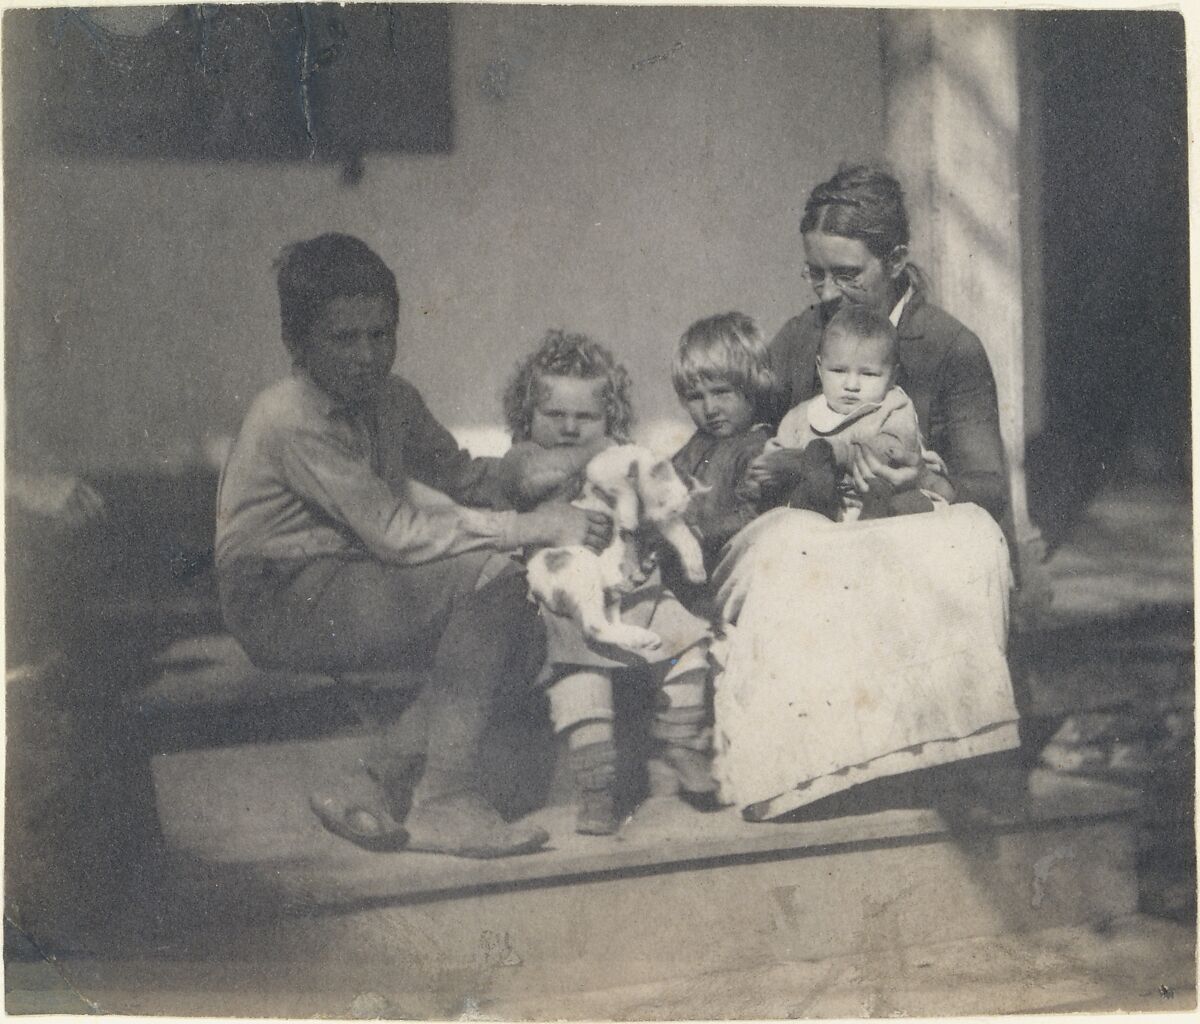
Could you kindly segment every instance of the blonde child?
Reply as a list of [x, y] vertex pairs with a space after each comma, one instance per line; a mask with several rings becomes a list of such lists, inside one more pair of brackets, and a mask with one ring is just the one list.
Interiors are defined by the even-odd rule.
[[[504, 460], [503, 480], [508, 498], [518, 510], [570, 501], [578, 495], [588, 460], [607, 445], [628, 441], [632, 416], [629, 375], [606, 348], [585, 336], [554, 330], [548, 333], [539, 348], [520, 363], [504, 394], [504, 409], [515, 442]], [[547, 632], [547, 663], [542, 677], [547, 682], [551, 719], [556, 732], [565, 734], [579, 802], [576, 830], [586, 834], [612, 834], [618, 830], [612, 673], [619, 668], [645, 665], [643, 658], [616, 648], [594, 649], [585, 639], [574, 619], [541, 609]], [[660, 689], [651, 729], [662, 759], [674, 770], [684, 795], [702, 807], [712, 801], [716, 786], [709, 773], [707, 715], [709, 626], [687, 611], [663, 584], [659, 571], [647, 562], [644, 582], [621, 603], [622, 621], [651, 629], [663, 638], [662, 648], [653, 655]]]
[[[675, 391], [698, 429], [672, 459], [676, 470], [700, 484], [692, 505], [693, 525], [699, 535], [710, 579], [726, 542], [757, 515], [756, 503], [738, 489], [752, 460], [761, 453], [771, 431], [765, 424], [771, 417], [776, 387], [770, 356], [757, 323], [741, 312], [728, 312], [696, 321], [681, 337], [673, 360], [672, 374]], [[672, 588], [689, 608], [703, 614], [709, 614], [708, 587], [692, 585], [671, 565], [667, 575]]]

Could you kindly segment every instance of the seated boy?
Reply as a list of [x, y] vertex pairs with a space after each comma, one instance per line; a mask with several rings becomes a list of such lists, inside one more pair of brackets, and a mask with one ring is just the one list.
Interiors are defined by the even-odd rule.
[[283, 339], [294, 363], [293, 374], [262, 391], [249, 410], [222, 474], [217, 513], [216, 563], [225, 622], [257, 664], [328, 673], [382, 671], [431, 664], [424, 774], [409, 797], [411, 761], [384, 736], [368, 766], [384, 800], [353, 803], [336, 794], [313, 796], [312, 808], [329, 830], [368, 849], [411, 849], [485, 858], [535, 850], [549, 838], [542, 829], [507, 824], [477, 791], [477, 753], [491, 704], [505, 678], [534, 678], [544, 642], [535, 607], [527, 600], [524, 578], [501, 552], [533, 544], [605, 544], [612, 523], [564, 504], [522, 514], [465, 508], [459, 503], [488, 504], [496, 491], [496, 460], [472, 460], [434, 419], [411, 383], [389, 374], [397, 351], [398, 291], [393, 273], [367, 245], [349, 235], [329, 234], [287, 247], [277, 268]]
[[[926, 457], [915, 407], [897, 382], [896, 330], [889, 320], [866, 307], [844, 304], [825, 327], [816, 363], [822, 392], [790, 410], [747, 473], [745, 491], [765, 505], [780, 504], [813, 510], [842, 521], [932, 510], [934, 500], [953, 498], [948, 481], [930, 466], [934, 456]], [[863, 447], [889, 466], [922, 467], [915, 489], [897, 493], [859, 495], [854, 487], [852, 468], [857, 447]], [[766, 468], [773, 456], [784, 453], [799, 460], [795, 482], [787, 494], [772, 493]]]

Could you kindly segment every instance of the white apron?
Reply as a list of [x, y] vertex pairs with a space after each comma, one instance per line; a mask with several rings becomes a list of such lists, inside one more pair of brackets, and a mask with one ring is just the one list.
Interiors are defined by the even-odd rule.
[[715, 771], [724, 797], [756, 821], [775, 816], [870, 780], [1018, 746], [1017, 715], [1005, 653], [1011, 573], [1004, 535], [981, 508], [963, 504], [930, 513], [852, 523], [834, 523], [812, 512], [782, 509], [764, 515], [736, 536], [714, 575], [720, 607], [731, 628], [716, 653], [723, 666], [715, 690]]

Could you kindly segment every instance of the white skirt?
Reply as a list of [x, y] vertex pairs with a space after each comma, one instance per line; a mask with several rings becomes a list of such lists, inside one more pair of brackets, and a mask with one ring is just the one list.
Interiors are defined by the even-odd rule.
[[771, 818], [869, 780], [1017, 747], [1017, 714], [1005, 655], [1011, 571], [1004, 535], [982, 508], [956, 504], [931, 513], [853, 523], [834, 523], [814, 513], [783, 509], [762, 516], [735, 537], [714, 576], [728, 637], [714, 652], [722, 666], [715, 687], [715, 770], [724, 798], [755, 820]]

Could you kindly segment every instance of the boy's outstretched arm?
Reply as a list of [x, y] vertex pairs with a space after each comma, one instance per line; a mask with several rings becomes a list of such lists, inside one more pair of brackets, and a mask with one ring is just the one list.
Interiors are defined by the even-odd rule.
[[[472, 457], [434, 416], [415, 387], [402, 378], [391, 378], [387, 393], [379, 404], [379, 435], [384, 446], [382, 473], [397, 488], [408, 478], [414, 478], [448, 495], [459, 505], [494, 508], [500, 505], [499, 458]], [[403, 459], [389, 471], [389, 445], [397, 445]]]
[[527, 513], [486, 511], [458, 506], [448, 496], [417, 481], [405, 481], [397, 490], [336, 439], [319, 431], [294, 430], [281, 445], [277, 458], [280, 471], [288, 487], [303, 500], [320, 508], [329, 518], [351, 532], [371, 555], [387, 563], [420, 565], [463, 552], [485, 548], [509, 550], [537, 543], [602, 544], [611, 530], [611, 520], [566, 505]]
[[532, 442], [516, 443], [500, 461], [499, 472], [499, 484], [501, 493], [506, 502], [518, 510], [530, 508], [550, 498], [571, 479], [581, 475], [594, 455], [613, 443], [607, 437], [592, 444], [576, 447], [544, 448]]

